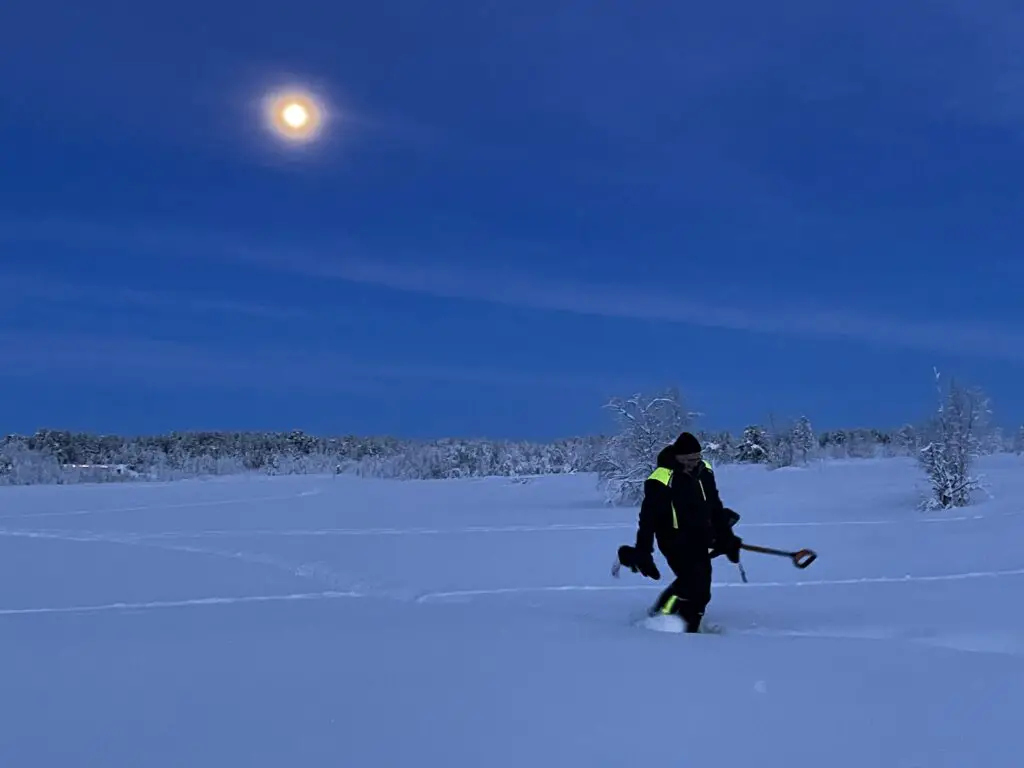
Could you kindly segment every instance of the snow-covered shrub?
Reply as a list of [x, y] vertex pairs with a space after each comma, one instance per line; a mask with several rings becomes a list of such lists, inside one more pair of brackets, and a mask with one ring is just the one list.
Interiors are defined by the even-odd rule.
[[1014, 452], [1018, 455], [1024, 454], [1024, 424], [1019, 429], [1015, 437], [1014, 444]]
[[655, 467], [657, 455], [662, 448], [671, 443], [684, 431], [692, 431], [692, 424], [700, 415], [687, 409], [677, 388], [671, 388], [657, 395], [636, 394], [628, 398], [614, 398], [604, 406], [613, 412], [619, 431], [611, 437], [597, 459], [598, 485], [604, 492], [606, 503], [621, 505], [637, 504], [642, 500], [644, 482]]
[[982, 439], [991, 413], [989, 398], [977, 389], [963, 387], [951, 380], [948, 393], [943, 394], [939, 373], [936, 369], [935, 376], [938, 393], [938, 411], [927, 426], [927, 443], [919, 450], [919, 460], [930, 481], [931, 493], [921, 504], [924, 509], [932, 510], [968, 506], [972, 493], [982, 487], [980, 479], [973, 474], [973, 462], [983, 451]]

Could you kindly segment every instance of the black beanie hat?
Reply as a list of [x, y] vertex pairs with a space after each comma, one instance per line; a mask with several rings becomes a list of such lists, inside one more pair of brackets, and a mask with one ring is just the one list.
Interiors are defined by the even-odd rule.
[[673, 452], [680, 455], [694, 454], [702, 452], [702, 448], [697, 438], [692, 433], [686, 432], [682, 432], [672, 444]]

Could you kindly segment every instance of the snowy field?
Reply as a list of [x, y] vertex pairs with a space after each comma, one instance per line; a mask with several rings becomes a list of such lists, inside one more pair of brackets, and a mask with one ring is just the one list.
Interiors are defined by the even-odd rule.
[[724, 501], [744, 515], [737, 532], [752, 544], [817, 550], [821, 558], [804, 572], [782, 559], [746, 553], [747, 585], [724, 557], [715, 561], [715, 594], [708, 616], [725, 634], [689, 636], [653, 632], [630, 625], [662, 586], [626, 572], [618, 581], [608, 574], [615, 548], [633, 539], [635, 509], [602, 509], [592, 476], [540, 478], [521, 485], [505, 480], [403, 482], [324, 477], [244, 478], [164, 484], [0, 488], [0, 765], [18, 768], [205, 766], [499, 767], [510, 766], [770, 766], [978, 768], [1021, 766], [1018, 734], [1024, 703], [1024, 461], [1004, 454], [982, 462], [994, 498], [960, 512], [925, 515], [915, 510], [922, 476], [905, 460], [849, 461], [781, 471], [725, 466], [717, 471]]

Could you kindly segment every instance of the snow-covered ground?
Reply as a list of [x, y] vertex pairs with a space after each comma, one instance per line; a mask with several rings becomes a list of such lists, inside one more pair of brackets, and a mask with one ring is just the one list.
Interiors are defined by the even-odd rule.
[[315, 477], [191, 481], [168, 484], [0, 488], [0, 765], [13, 767], [385, 766], [665, 766], [992, 767], [1021, 765], [1018, 731], [1024, 701], [1024, 461], [998, 455], [983, 462], [994, 499], [955, 513], [924, 514], [915, 510], [921, 475], [905, 460], [835, 462], [796, 471], [724, 466], [717, 473], [725, 502], [744, 514], [737, 531], [753, 544], [818, 550], [821, 558], [804, 572], [779, 558], [747, 554], [748, 585], [725, 559], [716, 560], [716, 591], [708, 615], [726, 634], [689, 636], [650, 632], [630, 624], [661, 587], [628, 572], [616, 581], [608, 572], [617, 545], [632, 540], [636, 510], [602, 508], [591, 476], [540, 478], [524, 484], [503, 480], [404, 482]]

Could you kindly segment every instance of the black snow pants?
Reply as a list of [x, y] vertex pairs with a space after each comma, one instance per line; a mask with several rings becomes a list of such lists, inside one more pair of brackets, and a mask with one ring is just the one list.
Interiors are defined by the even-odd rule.
[[711, 602], [712, 561], [707, 548], [672, 553], [666, 559], [676, 579], [661, 593], [650, 611], [652, 615], [660, 613], [679, 615], [686, 623], [688, 632], [697, 632], [707, 606]]

